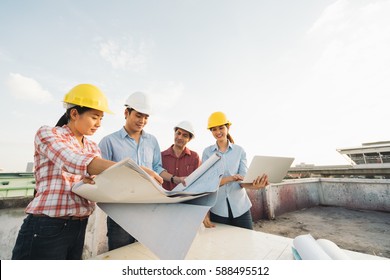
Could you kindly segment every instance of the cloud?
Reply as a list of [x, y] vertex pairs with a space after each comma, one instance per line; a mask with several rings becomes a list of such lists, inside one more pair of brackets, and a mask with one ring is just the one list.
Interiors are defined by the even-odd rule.
[[[363, 61], [367, 58], [379, 58], [383, 59], [383, 54], [386, 58], [390, 58], [387, 46], [390, 44], [390, 19], [388, 15], [390, 11], [390, 1], [363, 1], [339, 0], [327, 8], [310, 29], [308, 33], [311, 39], [316, 40], [323, 45], [324, 53], [330, 56], [341, 55], [348, 58], [352, 57]], [[378, 50], [382, 52], [379, 55]]]
[[43, 89], [41, 85], [35, 80], [31, 78], [23, 76], [17, 73], [10, 73], [8, 78], [6, 82], [6, 85], [10, 92], [12, 96], [13, 96], [17, 99], [22, 100], [31, 100], [41, 104], [44, 103], [50, 102], [53, 98], [49, 91]]
[[130, 70], [136, 72], [140, 72], [146, 69], [147, 63], [147, 56], [146, 45], [143, 41], [136, 46], [135, 45], [132, 40], [125, 38], [121, 42], [117, 42], [112, 40], [101, 42], [99, 48], [99, 52], [102, 58], [106, 61], [111, 64], [114, 69], [126, 70]]
[[313, 65], [311, 76], [315, 84], [329, 94], [349, 96], [353, 93], [355, 102], [368, 93], [382, 95], [389, 91], [390, 85], [388, 78], [390, 71], [390, 54], [388, 50], [390, 46], [390, 1], [363, 1], [339, 0], [328, 7], [314, 24], [308, 33], [308, 39], [309, 45], [320, 50]]
[[329, 6], [324, 10], [322, 14], [309, 30], [308, 33], [311, 34], [318, 32], [320, 32], [323, 34], [334, 34], [334, 33], [345, 28], [343, 21], [345, 19], [348, 6], [348, 0], [340, 0], [335, 2]]

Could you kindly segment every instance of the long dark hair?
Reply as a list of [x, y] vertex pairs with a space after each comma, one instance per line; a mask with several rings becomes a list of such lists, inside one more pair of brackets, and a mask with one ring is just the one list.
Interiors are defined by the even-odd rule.
[[[227, 139], [228, 139], [230, 143], [234, 144], [234, 141], [231, 135], [230, 134], [229, 132], [227, 135]], [[229, 124], [225, 124], [225, 125], [229, 130], [230, 126]]]
[[70, 113], [72, 109], [76, 109], [78, 113], [80, 115], [87, 111], [91, 110], [92, 109], [88, 107], [84, 107], [77, 105], [75, 106], [70, 108], [66, 110], [66, 111], [61, 117], [58, 121], [56, 125], [57, 126], [61, 127], [64, 125], [68, 124], [70, 119]]
[[228, 139], [230, 143], [234, 144], [234, 141], [231, 135], [228, 133], [227, 135], [227, 139]]

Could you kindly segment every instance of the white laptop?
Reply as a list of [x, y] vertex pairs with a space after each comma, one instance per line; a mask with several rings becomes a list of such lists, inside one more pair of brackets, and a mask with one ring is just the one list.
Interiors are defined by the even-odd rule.
[[259, 154], [258, 156], [254, 156], [249, 167], [246, 175], [244, 179], [241, 183], [252, 183], [258, 176], [262, 176], [263, 174], [267, 174], [269, 183], [280, 183], [286, 175], [290, 167], [294, 160], [294, 158], [290, 157], [261, 156]]

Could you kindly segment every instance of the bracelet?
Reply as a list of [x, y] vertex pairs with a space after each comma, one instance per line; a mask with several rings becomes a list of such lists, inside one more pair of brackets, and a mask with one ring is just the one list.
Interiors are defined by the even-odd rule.
[[174, 179], [175, 175], [172, 175], [171, 180], [170, 178], [171, 183], [174, 183], [173, 177]]

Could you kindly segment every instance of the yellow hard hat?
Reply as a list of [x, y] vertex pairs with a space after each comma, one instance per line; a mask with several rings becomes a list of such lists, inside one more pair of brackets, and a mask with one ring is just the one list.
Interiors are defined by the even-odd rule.
[[79, 84], [70, 90], [65, 96], [63, 102], [65, 103], [77, 105], [94, 109], [108, 113], [112, 114], [113, 112], [108, 108], [108, 104], [107, 99], [103, 93], [96, 86], [89, 84]]
[[209, 129], [213, 127], [224, 125], [226, 124], [230, 126], [232, 123], [229, 121], [228, 120], [226, 116], [223, 112], [213, 112], [208, 119], [208, 124], [207, 129]]

